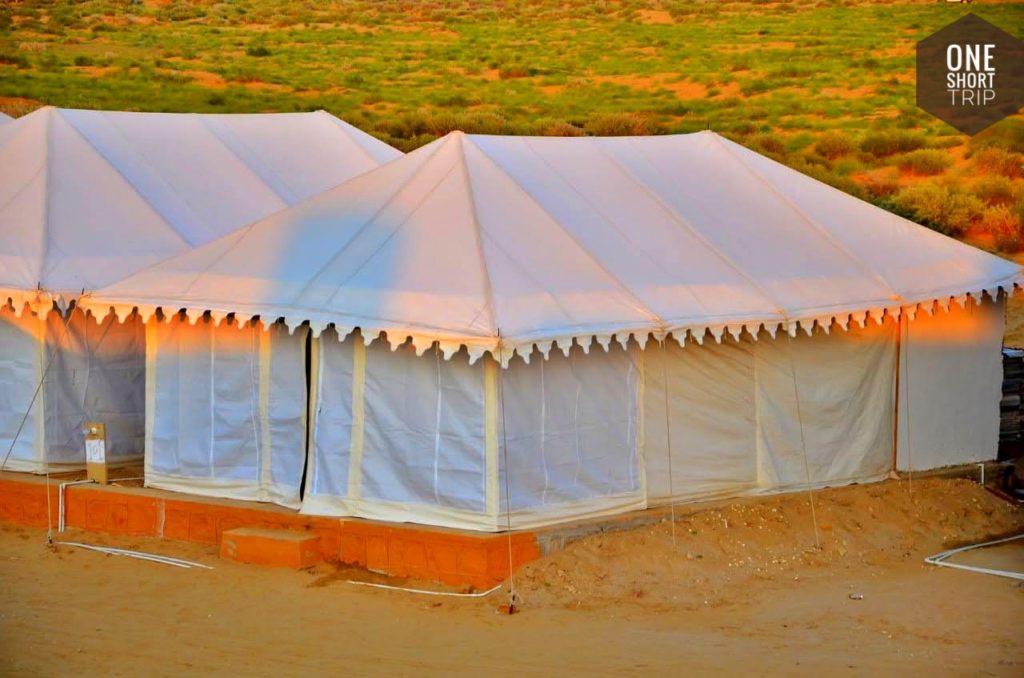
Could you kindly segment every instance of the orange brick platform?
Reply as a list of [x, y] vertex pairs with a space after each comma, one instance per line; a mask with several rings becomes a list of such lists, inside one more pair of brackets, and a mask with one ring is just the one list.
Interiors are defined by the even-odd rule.
[[[160, 490], [87, 484], [65, 488], [65, 525], [96, 532], [161, 538], [220, 546], [223, 532], [237, 528], [267, 528], [307, 532], [318, 537], [316, 544], [322, 560], [365, 567], [384, 574], [486, 589], [509, 577], [508, 536], [351, 519], [307, 516], [273, 505], [183, 495]], [[51, 478], [49, 518], [44, 477], [6, 472], [0, 474], [0, 519], [40, 528], [58, 525], [59, 480]], [[512, 534], [512, 570], [541, 556], [537, 535], [528, 531]]]

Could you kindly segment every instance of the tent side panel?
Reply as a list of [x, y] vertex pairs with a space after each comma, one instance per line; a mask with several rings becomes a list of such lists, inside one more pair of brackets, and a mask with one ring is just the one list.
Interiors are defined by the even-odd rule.
[[[332, 329], [320, 338], [320, 365], [315, 412], [311, 491], [304, 499], [302, 512], [321, 515], [351, 515], [395, 522], [413, 522], [466, 529], [491, 530], [495, 527], [486, 513], [484, 378], [482, 363], [470, 366], [465, 352], [446, 360], [434, 349], [418, 357], [410, 344], [393, 351], [380, 340], [363, 349], [358, 334], [339, 343]], [[361, 438], [361, 455], [353, 453]]]
[[[224, 323], [217, 327], [205, 318], [192, 325], [178, 317], [168, 323], [159, 323], [149, 335], [157, 343], [151, 363], [155, 385], [147, 461], [146, 485], [182, 492], [249, 500], [265, 500], [291, 507], [297, 507], [305, 449], [305, 334], [292, 335], [278, 325], [270, 328], [270, 347], [261, 353], [261, 328]], [[270, 379], [265, 406], [261, 408], [261, 381]], [[265, 444], [269, 446], [270, 473], [264, 473]]]
[[587, 355], [577, 345], [567, 357], [553, 349], [547, 361], [538, 356], [527, 365], [517, 360], [501, 373], [499, 422], [503, 424], [503, 432], [499, 431], [499, 465], [500, 479], [499, 525], [503, 526], [509, 509], [513, 528], [536, 527], [572, 519], [610, 514], [646, 507], [637, 445], [639, 373], [635, 346], [627, 350], [614, 343], [607, 352], [595, 346]]
[[[892, 464], [893, 389], [896, 324], [890, 321], [883, 326], [875, 324], [807, 336], [747, 339], [681, 347], [675, 342], [648, 345], [644, 352], [645, 386], [644, 390], [645, 460], [650, 501], [684, 500], [786, 490], [874, 479], [886, 475]], [[668, 381], [670, 431], [665, 422], [665, 375]], [[667, 441], [671, 433], [671, 476]]]
[[922, 470], [993, 459], [997, 456], [1002, 374], [1001, 350], [1004, 324], [1004, 299], [996, 302], [987, 299], [979, 304], [970, 299], [964, 309], [952, 302], [947, 312], [937, 308], [931, 316], [921, 312], [905, 324], [901, 357], [898, 454], [897, 465], [900, 470]]
[[463, 513], [484, 516], [486, 487], [484, 426], [484, 392], [482, 364], [468, 365], [468, 355], [461, 353], [446, 361], [435, 348], [418, 357], [410, 344], [393, 351], [383, 342], [378, 341], [366, 348], [365, 425], [361, 486], [361, 496], [367, 503], [377, 501], [410, 508], [404, 520], [414, 519], [419, 505], [442, 514], [449, 509], [454, 524]]
[[345, 508], [336, 501], [348, 497], [350, 459], [353, 425], [353, 350], [357, 339], [340, 340], [332, 327], [318, 337], [319, 365], [312, 377], [317, 383], [311, 423], [312, 429], [308, 488], [303, 501], [303, 512], [330, 515], [347, 515]]
[[[644, 351], [645, 386], [644, 391], [645, 455], [649, 497], [652, 502], [744, 493], [757, 485], [758, 475], [756, 449], [754, 358], [753, 340], [739, 342], [709, 343], [682, 347], [672, 339], [663, 345], [649, 344]], [[668, 395], [670, 429], [666, 424], [666, 391]], [[671, 474], [668, 447], [670, 434], [672, 443]]]
[[758, 414], [759, 484], [763, 490], [786, 490], [880, 479], [891, 470], [897, 322], [888, 320], [881, 326], [869, 320], [864, 328], [853, 326], [845, 331], [835, 328], [829, 335], [817, 329], [812, 337], [801, 335], [792, 339], [785, 336], [756, 342], [756, 392]]
[[46, 321], [47, 347], [58, 347], [45, 380], [45, 427], [47, 456], [51, 464], [84, 466], [84, 425], [88, 420], [106, 424], [108, 460], [121, 463], [142, 459], [144, 443], [145, 348], [144, 325], [135, 314], [122, 323], [112, 314], [99, 323], [79, 312], [73, 312], [69, 321], [55, 313], [49, 314]]
[[20, 318], [15, 316], [8, 305], [0, 308], [0, 456], [0, 464], [7, 457], [2, 469], [31, 472], [45, 472], [41, 443], [37, 434], [39, 414], [41, 410], [38, 406], [29, 407], [42, 371], [40, 360], [40, 322], [38, 318], [26, 310]]

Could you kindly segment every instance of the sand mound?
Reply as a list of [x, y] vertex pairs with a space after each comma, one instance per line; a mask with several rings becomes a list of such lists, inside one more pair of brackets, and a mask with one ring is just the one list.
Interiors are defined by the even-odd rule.
[[658, 608], [691, 608], [739, 603], [771, 583], [830, 574], [868, 571], [901, 562], [920, 562], [924, 556], [955, 546], [1024, 531], [1024, 513], [970, 480], [914, 479], [912, 491], [906, 480], [817, 491], [814, 498], [821, 548], [817, 548], [808, 494], [804, 493], [766, 497], [711, 509], [677, 508], [674, 545], [670, 521], [625, 532], [597, 534], [569, 545], [566, 549], [527, 566], [515, 579], [527, 606], [591, 607], [625, 603]]

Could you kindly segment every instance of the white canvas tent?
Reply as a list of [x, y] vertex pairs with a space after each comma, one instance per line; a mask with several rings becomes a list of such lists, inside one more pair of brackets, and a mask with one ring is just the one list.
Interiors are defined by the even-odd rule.
[[0, 124], [13, 120], [14, 119], [10, 116], [4, 113], [0, 112]]
[[[16, 434], [19, 438], [4, 468], [41, 471], [49, 465], [84, 463], [81, 422], [98, 418], [108, 421], [111, 455], [139, 455], [143, 434], [144, 330], [137, 317], [116, 326], [86, 322], [79, 312], [65, 321], [46, 317], [54, 304], [63, 309], [69, 300], [289, 206], [400, 155], [396, 150], [324, 112], [268, 115], [209, 115], [107, 112], [44, 108], [0, 127], [0, 300], [8, 311], [0, 316], [0, 330], [8, 339], [0, 345], [0, 390], [0, 454], [6, 454]], [[33, 391], [45, 372], [45, 386], [30, 411]], [[117, 336], [118, 352], [102, 347]], [[33, 417], [46, 422], [46, 429], [31, 427]]]
[[[189, 316], [281, 319], [292, 328], [306, 322], [319, 337], [307, 490], [302, 510], [486, 529], [539, 524], [637, 507], [668, 499], [876, 479], [893, 468], [898, 354], [909, 376], [898, 387], [902, 413], [942, 406], [923, 426], [910, 421], [905, 457], [915, 468], [992, 457], [997, 434], [1000, 297], [1020, 280], [1020, 267], [898, 218], [708, 132], [670, 137], [585, 139], [467, 136], [457, 132], [294, 207], [100, 291], [83, 303], [99, 314], [184, 308]], [[933, 315], [937, 326], [970, 326], [965, 343], [917, 341], [916, 317]], [[928, 376], [929, 389], [917, 388], [923, 364], [970, 365]], [[963, 442], [932, 458], [933, 444], [955, 431]], [[664, 349], [651, 338], [675, 340]]]

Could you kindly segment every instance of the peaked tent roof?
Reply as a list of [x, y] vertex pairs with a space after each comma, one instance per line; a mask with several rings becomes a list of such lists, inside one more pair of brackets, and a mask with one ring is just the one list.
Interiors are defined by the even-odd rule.
[[0, 124], [11, 121], [15, 119], [10, 116], [2, 112], [0, 112]]
[[536, 343], [545, 354], [555, 341], [565, 351], [575, 338], [583, 344], [672, 332], [677, 339], [729, 333], [806, 329], [873, 317], [967, 294], [1009, 288], [1021, 278], [1020, 266], [963, 244], [849, 196], [707, 131], [689, 135], [631, 138], [548, 138], [448, 135], [389, 164], [184, 255], [165, 261], [83, 300], [101, 316], [113, 307], [122, 316], [136, 307], [147, 317], [159, 307], [171, 312], [184, 308], [193, 319], [204, 312], [283, 319], [292, 326], [308, 320], [316, 331], [333, 322], [342, 336], [359, 326], [368, 338], [383, 330], [394, 345], [411, 338], [421, 352], [437, 341], [447, 355], [465, 344], [473, 357], [496, 348], [505, 361], [514, 349], [526, 358]]
[[0, 294], [21, 304], [27, 291], [41, 289], [45, 298], [67, 296], [95, 289], [294, 204], [402, 155], [399, 151], [324, 112], [251, 115], [212, 115], [116, 112], [56, 109], [50, 106], [0, 126]]

